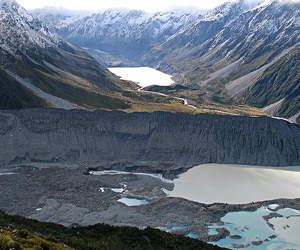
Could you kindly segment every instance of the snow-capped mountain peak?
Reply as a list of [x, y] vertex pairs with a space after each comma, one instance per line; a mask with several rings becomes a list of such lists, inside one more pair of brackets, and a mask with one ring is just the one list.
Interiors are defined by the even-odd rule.
[[15, 0], [0, 0], [0, 5], [13, 5], [19, 7], [19, 5], [17, 1]]
[[22, 50], [31, 46], [35, 46], [37, 45], [42, 48], [49, 46], [58, 46], [61, 44], [66, 42], [50, 28], [45, 24], [41, 22], [38, 18], [29, 13], [14, 0], [1, 0], [0, 5], [0, 45], [1, 47], [11, 51]]
[[177, 12], [165, 12], [149, 13], [140, 10], [116, 9], [109, 9], [101, 13], [96, 13], [79, 18], [67, 15], [59, 15], [47, 14], [43, 11], [33, 12], [42, 20], [50, 26], [62, 36], [69, 41], [79, 46], [92, 48], [110, 53], [130, 55], [136, 59], [152, 47], [164, 41], [175, 33], [181, 28], [199, 19], [204, 15], [204, 11], [191, 13], [179, 11]]

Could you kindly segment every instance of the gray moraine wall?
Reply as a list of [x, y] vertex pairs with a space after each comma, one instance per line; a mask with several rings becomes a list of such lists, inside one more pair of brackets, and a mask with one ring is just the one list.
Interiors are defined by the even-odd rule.
[[[160, 112], [148, 113], [134, 113], [95, 111], [47, 109], [0, 111], [0, 189], [6, 192], [0, 192], [0, 209], [10, 214], [16, 214], [42, 221], [54, 222], [68, 226], [104, 223], [120, 226], [135, 226], [142, 228], [149, 226], [184, 235], [192, 233], [204, 241], [217, 241], [231, 234], [226, 228], [218, 228], [218, 234], [210, 235], [208, 226], [214, 223], [222, 223], [220, 219], [227, 213], [233, 211], [254, 211], [263, 205], [275, 204], [300, 210], [300, 199], [285, 199], [237, 205], [216, 203], [212, 204], [202, 204], [180, 198], [169, 197], [165, 191], [174, 189], [174, 183], [150, 176], [131, 173], [110, 175], [101, 175], [87, 174], [89, 170], [118, 170], [134, 172], [161, 173], [164, 177], [172, 179], [192, 166], [203, 163], [222, 163], [277, 166], [300, 165], [300, 126], [281, 120], [272, 119], [267, 117], [243, 117], [233, 116], [173, 114]], [[147, 199], [148, 204], [137, 206], [128, 206], [118, 201], [123, 198]], [[123, 193], [115, 192], [112, 188], [123, 189]], [[174, 223], [181, 226], [186, 226], [185, 229], [175, 228]]]
[[149, 172], [161, 172], [166, 176], [171, 174], [175, 175], [196, 164], [211, 163], [242, 164], [266, 166], [285, 166], [300, 165], [300, 126], [281, 120], [264, 117], [231, 116], [202, 114], [194, 115], [159, 112], [149, 113], [133, 113], [97, 111], [92, 112], [80, 110], [38, 109], [28, 109], [26, 110], [0, 111], [0, 166], [28, 163], [93, 163], [99, 170], [108, 169]]

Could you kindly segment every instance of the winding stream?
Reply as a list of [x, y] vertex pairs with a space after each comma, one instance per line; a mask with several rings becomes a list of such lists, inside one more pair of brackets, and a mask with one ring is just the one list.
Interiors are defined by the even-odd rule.
[[174, 84], [174, 82], [171, 75], [166, 74], [155, 69], [147, 67], [112, 67], [107, 69], [111, 72], [125, 80], [129, 80], [134, 82], [142, 87], [137, 90], [139, 91], [147, 93], [155, 94], [176, 99], [183, 101], [183, 105], [199, 110], [216, 112], [218, 113], [232, 115], [238, 115], [240, 114], [213, 109], [207, 109], [199, 108], [193, 105], [189, 104], [189, 100], [184, 98], [173, 96], [167, 95], [163, 93], [143, 90], [146, 87], [154, 85], [163, 86], [168, 86]]

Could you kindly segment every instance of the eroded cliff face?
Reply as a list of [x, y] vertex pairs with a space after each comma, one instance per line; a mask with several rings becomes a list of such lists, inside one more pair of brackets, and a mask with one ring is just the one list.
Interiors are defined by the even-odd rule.
[[181, 164], [222, 163], [279, 166], [300, 165], [300, 127], [282, 120], [278, 120], [265, 117], [244, 117], [211, 115], [203, 114], [197, 115], [165, 113], [161, 112], [149, 113], [132, 113], [97, 111], [91, 112], [79, 110], [37, 109], [0, 111], [0, 165], [18, 164], [35, 162], [48, 163], [77, 163], [96, 162], [100, 163], [114, 161], [127, 162], [175, 162]]

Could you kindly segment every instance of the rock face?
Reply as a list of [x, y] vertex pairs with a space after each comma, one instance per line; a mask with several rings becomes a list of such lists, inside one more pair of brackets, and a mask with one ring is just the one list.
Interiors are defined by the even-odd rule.
[[208, 92], [214, 85], [218, 89], [211, 94], [214, 101], [219, 101], [217, 97], [221, 87], [227, 96], [241, 103], [261, 108], [268, 107], [277, 103], [282, 100], [275, 112], [270, 114], [290, 119], [298, 122], [300, 118], [299, 89], [299, 67], [298, 60], [300, 39], [299, 10], [299, 2], [267, 1], [260, 5], [249, 9], [245, 1], [241, 1], [224, 4], [194, 23], [187, 26], [180, 30], [171, 37], [145, 55], [143, 63], [172, 74], [178, 73], [174, 79], [178, 83], [185, 85], [198, 84]]
[[[0, 2], [0, 105], [1, 109], [23, 108], [36, 107], [42, 108], [49, 107], [64, 108], [60, 101], [66, 100], [70, 103], [80, 106], [88, 105], [88, 108], [114, 108], [120, 104], [124, 108], [128, 108], [129, 106], [116, 98], [110, 98], [115, 94], [128, 87], [128, 83], [126, 83], [114, 78], [108, 71], [104, 69], [90, 56], [82, 49], [75, 46], [69, 43], [44, 24], [37, 18], [30, 14], [14, 0], [4, 0]], [[98, 107], [92, 107], [95, 103]], [[59, 102], [56, 98], [60, 98]]]
[[[199, 58], [204, 54], [209, 54], [213, 48], [209, 46], [216, 44], [210, 40], [216, 39], [222, 34], [222, 30], [230, 24], [236, 19], [245, 11], [249, 10], [250, 6], [243, 1], [238, 1], [234, 2], [227, 2], [215, 8], [215, 9], [208, 13], [200, 19], [184, 27], [166, 40], [143, 57], [144, 62], [149, 64], [156, 68], [169, 73], [179, 73], [191, 70], [191, 65], [188, 65], [189, 69], [184, 68], [188, 62], [184, 60], [187, 58], [192, 59], [196, 57], [199, 61], [192, 65], [196, 67], [203, 62]], [[176, 65], [176, 60], [183, 60], [178, 63]], [[170, 55], [170, 60], [168, 56], [168, 55]], [[208, 60], [212, 60], [210, 57]]]
[[[175, 114], [159, 112], [151, 113], [132, 113], [96, 111], [90, 112], [80, 110], [37, 109], [0, 111], [0, 140], [1, 166], [34, 162], [51, 163], [72, 163], [120, 161], [139, 162], [175, 162], [180, 164], [221, 163], [280, 166], [300, 165], [300, 126], [282, 120], [278, 120], [265, 117], [239, 117], [231, 116]], [[154, 169], [148, 169], [151, 173]]]

